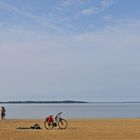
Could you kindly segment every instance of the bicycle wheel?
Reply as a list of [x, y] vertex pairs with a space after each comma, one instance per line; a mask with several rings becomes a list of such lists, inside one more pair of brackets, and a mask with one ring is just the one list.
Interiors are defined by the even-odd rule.
[[48, 121], [44, 121], [44, 125], [47, 130], [48, 128], [48, 130], [53, 128], [53, 123], [51, 122], [52, 123], [48, 123]]
[[65, 119], [61, 119], [58, 121], [58, 125], [60, 129], [66, 129], [68, 125], [67, 121]]

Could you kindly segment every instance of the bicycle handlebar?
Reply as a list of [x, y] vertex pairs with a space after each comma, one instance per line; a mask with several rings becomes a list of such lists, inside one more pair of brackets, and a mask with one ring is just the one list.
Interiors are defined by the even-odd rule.
[[56, 120], [62, 113], [63, 112], [59, 112], [55, 117]]
[[60, 115], [61, 114], [63, 113], [61, 112], [59, 112], [56, 116], [56, 117]]

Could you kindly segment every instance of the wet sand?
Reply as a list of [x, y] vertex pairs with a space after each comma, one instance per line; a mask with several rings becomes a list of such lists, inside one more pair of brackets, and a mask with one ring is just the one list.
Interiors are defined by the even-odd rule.
[[[0, 120], [0, 140], [140, 140], [140, 119], [100, 119], [80, 120], [68, 120], [69, 125], [67, 129], [63, 130], [56, 128], [52, 130], [47, 130], [44, 128], [43, 121], [45, 120], [16, 120], [11, 119], [7, 120]], [[43, 129], [38, 130], [30, 129], [16, 129], [20, 127], [23, 128], [29, 128], [35, 124], [36, 123], [38, 123], [41, 127]]]

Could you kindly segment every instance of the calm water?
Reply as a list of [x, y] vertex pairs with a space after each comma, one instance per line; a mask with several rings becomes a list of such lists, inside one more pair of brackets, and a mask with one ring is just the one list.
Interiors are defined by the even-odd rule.
[[52, 114], [54, 115], [61, 111], [63, 112], [63, 117], [70, 119], [79, 118], [139, 118], [140, 116], [140, 103], [93, 103], [91, 104], [6, 104], [2, 105], [5, 106], [7, 111], [6, 116], [9, 119], [43, 119], [50, 114]]

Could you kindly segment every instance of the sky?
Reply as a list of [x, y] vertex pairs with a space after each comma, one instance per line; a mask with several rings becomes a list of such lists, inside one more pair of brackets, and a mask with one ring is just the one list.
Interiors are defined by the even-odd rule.
[[0, 0], [0, 101], [27, 100], [41, 100], [45, 101], [58, 100], [74, 100], [99, 102], [106, 101], [140, 101], [140, 29], [140, 0]]

